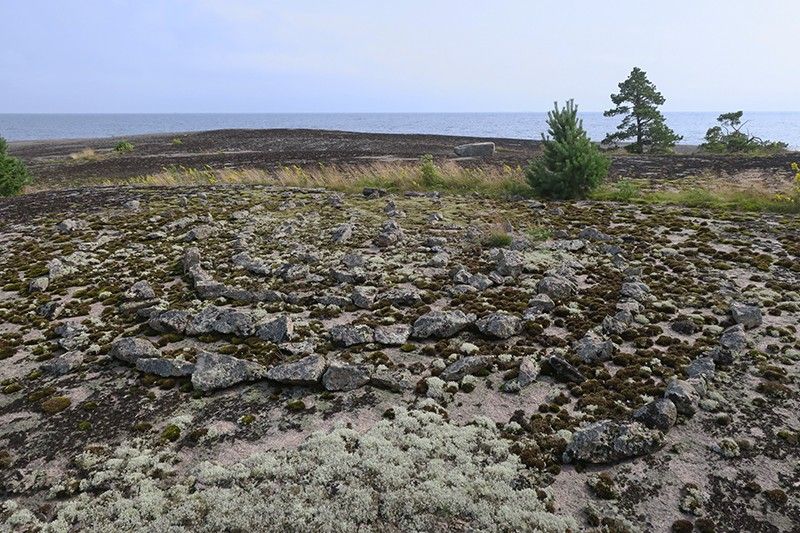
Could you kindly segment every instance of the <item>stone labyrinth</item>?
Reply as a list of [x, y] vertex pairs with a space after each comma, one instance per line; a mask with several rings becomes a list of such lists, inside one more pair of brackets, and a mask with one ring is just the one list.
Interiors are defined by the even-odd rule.
[[[119, 203], [88, 211], [39, 215], [0, 226], [0, 352], [2, 371], [0, 450], [4, 498], [35, 498], [71, 472], [70, 458], [94, 446], [136, 439], [193, 457], [224, 462], [238, 460], [255, 447], [291, 448], [312, 432], [342, 423], [363, 432], [401, 408], [428, 411], [455, 425], [468, 425], [478, 417], [489, 417], [537, 487], [548, 487], [548, 511], [582, 514], [589, 524], [635, 523], [644, 515], [673, 522], [703, 520], [754, 530], [777, 531], [798, 520], [798, 367], [800, 360], [800, 221], [791, 216], [705, 212], [695, 209], [585, 202], [547, 204], [419, 194], [393, 195], [369, 188], [361, 195], [252, 186], [237, 188], [128, 189]], [[62, 499], [78, 493], [80, 488], [58, 485]], [[640, 477], [644, 460], [652, 475]]]

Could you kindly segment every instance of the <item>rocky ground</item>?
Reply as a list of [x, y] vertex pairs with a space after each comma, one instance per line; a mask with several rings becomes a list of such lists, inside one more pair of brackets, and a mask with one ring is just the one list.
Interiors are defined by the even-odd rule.
[[0, 484], [2, 530], [108, 530], [453, 531], [799, 531], [800, 512], [800, 430], [798, 378], [800, 367], [800, 220], [795, 216], [719, 213], [684, 208], [591, 202], [553, 203], [414, 194], [393, 197], [374, 189], [358, 195], [252, 186], [244, 187], [90, 189], [36, 194], [0, 202]]
[[[114, 153], [118, 138], [11, 142], [9, 149], [11, 154], [22, 159], [36, 178], [35, 188], [50, 188], [95, 184], [110, 177], [118, 179], [156, 173], [170, 167], [227, 169], [234, 168], [270, 170], [286, 165], [297, 165], [311, 170], [319, 165], [356, 165], [379, 161], [416, 161], [425, 154], [432, 154], [437, 161], [456, 160], [465, 165], [525, 166], [538, 154], [540, 142], [530, 140], [430, 135], [383, 134], [294, 129], [290, 130], [273, 129], [269, 130], [223, 130], [177, 134], [140, 135], [128, 138], [135, 145], [132, 153]], [[637, 156], [621, 153], [612, 155], [611, 178], [642, 178], [673, 179], [691, 176], [740, 179], [791, 178], [790, 162], [797, 160], [797, 153], [787, 153], [770, 156], [740, 156], [699, 154], [690, 147], [679, 146], [680, 155], [649, 155]], [[459, 158], [453, 148], [458, 145], [482, 141], [494, 142], [497, 148], [495, 155], [488, 158]]]

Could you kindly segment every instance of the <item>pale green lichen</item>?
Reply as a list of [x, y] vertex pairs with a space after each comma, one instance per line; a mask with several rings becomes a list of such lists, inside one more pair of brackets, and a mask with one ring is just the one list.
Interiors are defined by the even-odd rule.
[[5, 526], [40, 528], [45, 531], [102, 531], [121, 530], [194, 531], [249, 530], [288, 531], [378, 531], [390, 527], [398, 530], [563, 531], [579, 529], [573, 519], [548, 513], [535, 488], [525, 488], [526, 471], [491, 421], [484, 418], [469, 426], [456, 426], [435, 413], [397, 409], [394, 421], [384, 420], [364, 434], [340, 426], [329, 433], [314, 433], [297, 449], [260, 453], [232, 466], [204, 461], [185, 477], [178, 476], [173, 454], [128, 446], [120, 448], [113, 456], [101, 458], [86, 452], [75, 461], [87, 474], [76, 497], [57, 505], [52, 523], [40, 523], [34, 515], [12, 502], [5, 504]]

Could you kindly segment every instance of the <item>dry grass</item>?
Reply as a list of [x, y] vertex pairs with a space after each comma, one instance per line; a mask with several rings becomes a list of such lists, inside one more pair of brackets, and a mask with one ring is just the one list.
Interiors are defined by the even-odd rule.
[[85, 161], [93, 161], [99, 159], [98, 154], [91, 148], [85, 148], [79, 152], [72, 153], [68, 156], [70, 160], [78, 162]]
[[273, 171], [254, 169], [228, 169], [216, 170], [209, 167], [200, 170], [182, 167], [169, 168], [155, 174], [121, 180], [109, 180], [103, 183], [107, 185], [130, 184], [164, 186], [173, 186], [207, 184], [265, 184], [289, 187], [325, 188], [339, 191], [356, 192], [366, 187], [375, 187], [397, 192], [413, 190], [420, 191], [438, 191], [464, 194], [477, 193], [495, 196], [531, 195], [531, 191], [525, 180], [523, 168], [510, 166], [469, 168], [463, 167], [454, 162], [444, 162], [440, 164], [396, 162], [375, 162], [356, 165], [339, 166], [328, 165], [306, 168], [295, 166], [285, 166]]

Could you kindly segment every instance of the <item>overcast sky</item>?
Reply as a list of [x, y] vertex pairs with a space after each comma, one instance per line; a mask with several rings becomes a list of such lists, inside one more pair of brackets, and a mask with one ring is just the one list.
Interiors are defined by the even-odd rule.
[[585, 112], [609, 108], [609, 95], [634, 66], [641, 66], [666, 97], [667, 111], [800, 111], [800, 0], [571, 1], [503, 0], [293, 1], [237, 0], [0, 0], [0, 112], [224, 112], [547, 111], [555, 99], [575, 98]]

